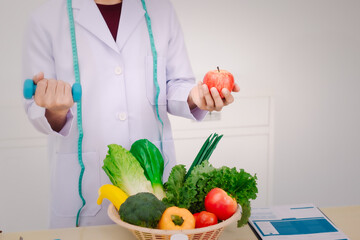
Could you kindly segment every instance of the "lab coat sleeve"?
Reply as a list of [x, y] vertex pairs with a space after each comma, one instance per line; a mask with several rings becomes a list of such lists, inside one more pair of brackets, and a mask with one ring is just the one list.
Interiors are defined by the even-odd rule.
[[187, 101], [190, 91], [195, 85], [195, 79], [191, 67], [187, 52], [181, 27], [178, 20], [175, 12], [171, 4], [170, 37], [166, 61], [167, 83], [167, 108], [169, 113], [174, 115], [192, 119], [200, 121], [206, 116], [207, 112], [198, 108], [196, 108], [190, 111]]
[[[27, 28], [24, 36], [23, 53], [23, 74], [22, 72], [23, 80], [31, 78], [36, 74], [40, 72], [44, 72], [45, 78], [52, 78], [56, 79], [55, 66], [54, 59], [52, 55], [52, 49], [50, 33], [43, 24], [46, 21], [39, 21], [42, 15], [35, 12], [29, 19]], [[53, 131], [45, 116], [45, 108], [38, 106], [33, 99], [28, 100], [24, 100], [24, 107], [28, 117], [33, 126], [39, 131], [48, 135], [53, 134], [61, 136], [67, 136], [69, 133], [72, 126], [73, 118], [73, 114], [72, 109], [68, 112], [65, 125], [60, 132]]]

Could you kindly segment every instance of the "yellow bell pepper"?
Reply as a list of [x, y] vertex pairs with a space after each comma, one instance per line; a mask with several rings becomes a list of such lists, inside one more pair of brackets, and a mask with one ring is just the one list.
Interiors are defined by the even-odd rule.
[[195, 219], [192, 213], [188, 210], [184, 208], [179, 208], [174, 206], [166, 209], [163, 214], [160, 220], [158, 225], [159, 229], [168, 230], [177, 230], [194, 229], [195, 227]]
[[97, 204], [100, 205], [101, 205], [104, 198], [106, 198], [115, 206], [118, 211], [122, 203], [126, 202], [125, 201], [128, 197], [128, 195], [118, 187], [110, 184], [106, 184], [102, 186], [101, 186], [98, 191], [99, 196], [97, 200]]

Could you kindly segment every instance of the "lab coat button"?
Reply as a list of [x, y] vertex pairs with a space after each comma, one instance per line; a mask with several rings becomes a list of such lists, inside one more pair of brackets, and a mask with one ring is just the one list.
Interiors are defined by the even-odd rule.
[[119, 120], [124, 121], [127, 119], [127, 114], [124, 112], [120, 112], [122, 113], [118, 113], [117, 116]]
[[118, 75], [122, 74], [122, 68], [118, 66], [118, 67], [115, 68], [115, 74]]

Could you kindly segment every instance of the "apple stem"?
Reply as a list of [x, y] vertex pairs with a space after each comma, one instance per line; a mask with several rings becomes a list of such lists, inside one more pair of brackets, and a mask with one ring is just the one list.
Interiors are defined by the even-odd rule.
[[220, 71], [219, 66], [217, 66], [217, 69], [219, 73]]

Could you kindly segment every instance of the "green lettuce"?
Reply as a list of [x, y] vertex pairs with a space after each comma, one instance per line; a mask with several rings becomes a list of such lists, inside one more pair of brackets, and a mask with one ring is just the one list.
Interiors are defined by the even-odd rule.
[[134, 195], [140, 192], [149, 192], [153, 193], [150, 181], [147, 180], [144, 174], [144, 170], [134, 156], [127, 150], [121, 146], [116, 144], [108, 145], [108, 154], [104, 160], [103, 169], [109, 178], [113, 185], [117, 186], [130, 196], [130, 195]]
[[185, 180], [183, 176], [183, 169], [182, 174], [178, 174], [178, 170], [184, 168], [182, 167], [175, 166], [171, 172], [166, 187], [167, 190], [166, 197], [162, 200], [169, 205], [173, 205], [189, 209], [193, 213], [201, 212], [205, 210], [204, 201], [205, 197], [210, 190], [217, 187], [222, 189], [234, 197], [242, 209], [242, 214], [241, 218], [238, 222], [238, 227], [240, 227], [247, 223], [249, 217], [251, 212], [250, 201], [252, 199], [256, 199], [258, 191], [256, 182], [257, 178], [256, 175], [253, 176], [242, 169], [231, 168], [224, 166], [220, 168], [214, 168], [208, 161], [204, 161], [202, 164], [195, 166], [188, 178]]
[[184, 166], [180, 164], [173, 167], [169, 176], [168, 180], [164, 185], [164, 187], [166, 191], [166, 198], [163, 199], [163, 202], [170, 206], [174, 206], [183, 207], [182, 200], [186, 198], [182, 195], [184, 194], [182, 188], [183, 188], [186, 172], [185, 164]]

